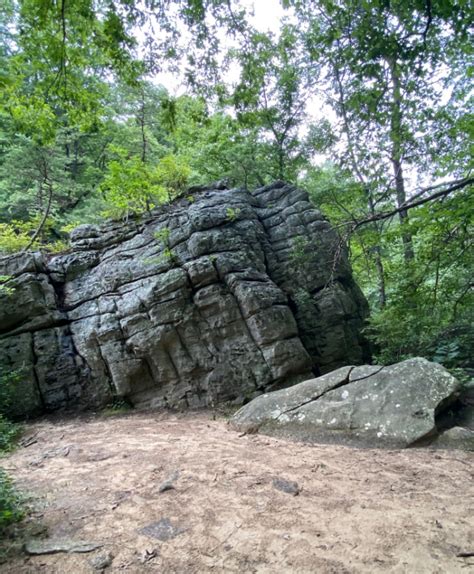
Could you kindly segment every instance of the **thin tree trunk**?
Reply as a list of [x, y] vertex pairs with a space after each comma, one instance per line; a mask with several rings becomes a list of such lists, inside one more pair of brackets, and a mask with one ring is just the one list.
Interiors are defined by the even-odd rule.
[[22, 254], [23, 253], [27, 252], [34, 243], [37, 238], [41, 232], [49, 216], [51, 209], [52, 205], [53, 193], [53, 187], [52, 183], [49, 179], [48, 173], [46, 164], [44, 166], [45, 170], [44, 175], [44, 183], [48, 189], [48, 198], [45, 211], [44, 210], [43, 216], [38, 226], [26, 247], [22, 250]]
[[[379, 306], [382, 310], [386, 304], [386, 291], [384, 271], [381, 248], [380, 243], [377, 243], [374, 247], [374, 260], [377, 274], [378, 284], [378, 294]], [[373, 198], [369, 190], [366, 186], [365, 189], [369, 210], [372, 216], [375, 214], [375, 208]], [[374, 226], [378, 237], [381, 235], [378, 224], [376, 222]]]
[[[402, 133], [402, 112], [401, 108], [402, 100], [399, 70], [395, 58], [389, 60], [392, 85], [392, 90], [393, 106], [391, 120], [390, 138], [392, 147], [392, 155], [391, 159], [395, 184], [397, 207], [399, 208], [406, 203], [406, 195], [405, 184], [402, 161], [402, 147], [401, 143]], [[414, 258], [412, 236], [408, 229], [409, 218], [407, 209], [400, 209], [399, 216], [401, 227], [404, 257], [405, 261], [410, 263]]]
[[[146, 129], [145, 105], [146, 107], [145, 98], [145, 93], [143, 87], [140, 93], [141, 98], [140, 105], [138, 120], [140, 126], [142, 141], [141, 160], [145, 165], [147, 158], [147, 150], [148, 142], [146, 136]], [[148, 197], [145, 202], [146, 211], [150, 214], [151, 206]]]
[[[353, 170], [359, 182], [363, 187], [366, 197], [368, 208], [372, 217], [375, 213], [375, 208], [373, 198], [369, 187], [363, 175], [358, 166], [355, 154], [350, 128], [349, 120], [346, 109], [344, 93], [339, 71], [336, 63], [333, 63], [333, 67], [336, 81], [340, 104], [340, 108], [343, 121], [344, 130], [347, 139], [349, 154]], [[374, 259], [377, 275], [378, 287], [378, 297], [380, 309], [386, 305], [386, 292], [384, 268], [380, 242], [374, 246]], [[381, 235], [379, 225], [375, 221], [374, 228], [379, 239]]]
[[284, 151], [282, 146], [283, 145], [279, 143], [278, 159], [279, 161], [279, 174], [278, 178], [281, 180], [285, 179], [284, 178]]
[[147, 148], [147, 141], [145, 127], [145, 95], [143, 89], [140, 94], [141, 96], [139, 115], [138, 119], [140, 127], [142, 140], [142, 146], [141, 161], [146, 164]]

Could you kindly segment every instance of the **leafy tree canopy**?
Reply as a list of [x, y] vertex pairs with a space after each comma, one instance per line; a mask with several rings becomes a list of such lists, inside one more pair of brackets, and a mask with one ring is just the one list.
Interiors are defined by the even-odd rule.
[[[70, 226], [104, 217], [134, 217], [185, 192], [186, 185], [224, 178], [248, 188], [281, 178], [302, 184], [340, 231], [342, 240], [348, 242], [355, 273], [373, 307], [370, 332], [384, 362], [418, 353], [459, 364], [464, 361], [472, 309], [472, 135], [472, 14], [468, 0], [281, 0], [286, 11], [278, 30], [268, 31], [253, 18], [247, 3], [229, 0], [2, 0], [0, 31], [0, 251], [64, 247]], [[187, 93], [176, 97], [156, 82], [156, 74], [167, 69], [187, 83]]]

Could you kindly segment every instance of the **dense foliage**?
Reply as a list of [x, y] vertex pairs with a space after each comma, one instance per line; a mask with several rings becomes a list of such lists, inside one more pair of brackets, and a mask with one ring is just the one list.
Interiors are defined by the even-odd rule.
[[[186, 192], [187, 186], [225, 178], [232, 184], [249, 188], [279, 178], [302, 184], [350, 245], [352, 265], [373, 309], [369, 330], [379, 359], [387, 363], [418, 354], [455, 366], [467, 366], [472, 324], [472, 100], [469, 81], [473, 74], [470, 5], [464, 0], [283, 0], [286, 13], [277, 32], [264, 31], [237, 0], [124, 1], [5, 0], [0, 23], [0, 251], [5, 252], [28, 249], [66, 249], [68, 230], [80, 223], [139, 215]], [[154, 75], [165, 68], [187, 80], [188, 93], [177, 97], [155, 83]]]
[[[14, 388], [18, 382], [18, 376], [13, 373], [0, 372], [0, 457], [12, 449], [19, 434], [20, 430], [19, 426], [11, 421], [7, 416], [10, 410], [14, 394]], [[0, 539], [4, 533], [6, 528], [11, 524], [21, 520], [24, 514], [24, 505], [21, 497], [14, 487], [10, 478], [4, 470], [0, 467]]]
[[21, 497], [15, 489], [10, 478], [3, 469], [0, 468], [0, 537], [4, 534], [6, 528], [13, 523], [20, 521], [23, 518], [24, 514], [23, 506]]

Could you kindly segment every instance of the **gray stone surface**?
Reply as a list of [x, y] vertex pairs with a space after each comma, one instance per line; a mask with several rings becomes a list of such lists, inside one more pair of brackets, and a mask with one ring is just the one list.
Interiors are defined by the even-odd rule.
[[98, 406], [118, 395], [139, 406], [197, 407], [232, 401], [236, 404], [270, 389], [279, 388], [349, 363], [358, 364], [368, 359], [368, 347], [360, 331], [369, 309], [352, 277], [346, 254], [335, 231], [309, 201], [306, 193], [281, 181], [250, 193], [241, 189], [201, 188], [193, 193], [193, 202], [181, 199], [138, 220], [108, 223], [102, 226], [82, 225], [71, 234], [71, 251], [55, 256], [33, 253], [0, 258], [0, 274], [12, 276], [13, 295], [0, 294], [0, 366], [23, 373], [16, 414], [25, 415], [58, 409]]
[[[443, 430], [437, 424], [443, 412], [456, 403], [459, 397], [460, 384], [448, 371], [441, 366], [421, 358], [415, 358], [387, 367], [372, 366], [344, 367], [321, 377], [303, 382], [290, 388], [262, 395], [240, 409], [229, 422], [235, 430], [247, 432], [261, 432], [294, 437], [303, 440], [337, 442], [357, 445], [405, 447], [430, 443]], [[455, 441], [456, 434], [466, 441], [470, 433], [457, 433], [453, 429], [449, 436], [451, 447]]]
[[474, 451], [474, 430], [469, 428], [455, 426], [445, 431], [437, 437], [435, 441], [430, 446], [436, 449], [460, 449], [470, 451]]
[[146, 526], [139, 530], [139, 533], [158, 540], [163, 541], [167, 541], [174, 538], [179, 535], [186, 531], [186, 530], [178, 525], [174, 524], [167, 518], [163, 518], [158, 521], [150, 524]]

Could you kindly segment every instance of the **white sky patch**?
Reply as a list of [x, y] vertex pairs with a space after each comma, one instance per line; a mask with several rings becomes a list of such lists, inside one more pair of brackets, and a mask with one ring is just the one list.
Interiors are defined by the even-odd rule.
[[282, 18], [289, 13], [282, 8], [279, 0], [263, 0], [251, 1], [247, 0], [242, 3], [244, 7], [249, 8], [252, 13], [253, 11], [253, 16], [250, 20], [251, 22], [259, 31], [266, 32], [270, 31], [277, 34], [280, 28]]
[[[245, 9], [250, 23], [257, 30], [264, 33], [271, 32], [277, 37], [281, 28], [282, 19], [287, 18], [290, 22], [293, 16], [291, 11], [283, 9], [279, 0], [240, 0], [239, 6]], [[186, 63], [184, 60], [179, 67], [180, 73], [164, 71], [150, 75], [148, 79], [155, 85], [163, 85], [172, 96], [177, 97], [189, 93], [185, 75]], [[314, 95], [308, 100], [307, 107], [308, 122], [301, 126], [299, 135], [302, 139], [307, 133], [308, 124], [324, 118], [328, 118], [332, 121], [336, 121], [336, 116], [331, 108], [325, 104], [320, 96]], [[235, 85], [240, 79], [240, 68], [237, 62], [232, 62], [222, 78], [227, 85]], [[237, 47], [237, 43], [232, 41], [223, 29], [220, 39], [223, 54], [230, 48]], [[137, 27], [136, 36], [141, 47], [139, 51], [141, 56], [146, 55], [145, 30]], [[182, 36], [182, 40], [191, 42], [192, 37], [187, 27], [181, 24], [180, 29]], [[325, 155], [315, 154], [313, 164], [321, 164], [328, 160]], [[155, 26], [153, 34], [159, 33]], [[233, 114], [233, 110], [228, 109], [228, 113]]]
[[[284, 18], [291, 22], [295, 22], [294, 16], [291, 10], [285, 10], [281, 5], [280, 0], [234, 0], [232, 4], [235, 10], [243, 7], [246, 11], [249, 22], [257, 30], [264, 33], [271, 32], [277, 37]], [[325, 119], [329, 120], [335, 126], [338, 120], [334, 109], [325, 102], [321, 95], [314, 93], [308, 100], [306, 106], [307, 121], [302, 124], [299, 130], [299, 136], [302, 140], [307, 134], [309, 125]], [[170, 94], [176, 97], [190, 93], [185, 74], [187, 64], [184, 58], [177, 72], [163, 71], [152, 75], [148, 78], [153, 84], [165, 87]], [[409, 188], [414, 189], [419, 186], [431, 184], [431, 178], [421, 174], [414, 168], [409, 165], [405, 165], [405, 175]], [[223, 74], [223, 81], [230, 86], [234, 85], [239, 81], [240, 71], [238, 63], [234, 61]], [[223, 54], [230, 48], [239, 46], [223, 29], [219, 38]], [[145, 29], [137, 28], [136, 36], [140, 46], [139, 53], [143, 56], [146, 52], [145, 40], [146, 34]], [[328, 158], [327, 154], [314, 153], [310, 162], [315, 166], [322, 165], [327, 162]], [[192, 35], [185, 25], [180, 24], [181, 41], [184, 43], [192, 41]], [[149, 25], [148, 33], [159, 34], [156, 23]], [[441, 92], [443, 99], [449, 99], [449, 92], [445, 90]], [[230, 108], [227, 113], [234, 115]]]
[[[249, 18], [249, 22], [260, 32], [271, 32], [278, 36], [281, 25], [282, 18], [290, 13], [282, 8], [279, 0], [241, 0], [238, 4], [246, 10]], [[164, 86], [170, 94], [176, 97], [190, 92], [186, 85], [186, 80], [184, 72], [185, 66], [185, 62], [180, 68], [184, 71], [180, 74], [165, 71], [155, 74], [149, 78], [154, 84]], [[227, 72], [224, 79], [227, 83], [232, 84], [237, 82], [239, 78], [239, 69], [237, 65], [233, 65]], [[139, 43], [142, 47], [140, 51], [141, 56], [146, 50], [144, 45], [145, 39], [145, 35], [143, 29], [137, 28], [135, 33]], [[223, 52], [235, 45], [231, 43], [230, 39], [223, 30], [220, 39], [222, 46]], [[191, 42], [191, 36], [185, 25], [181, 25], [180, 29], [183, 39], [188, 38]], [[154, 32], [158, 33], [156, 29]]]

